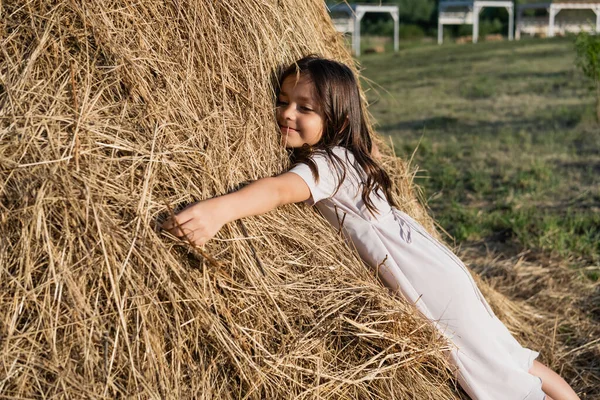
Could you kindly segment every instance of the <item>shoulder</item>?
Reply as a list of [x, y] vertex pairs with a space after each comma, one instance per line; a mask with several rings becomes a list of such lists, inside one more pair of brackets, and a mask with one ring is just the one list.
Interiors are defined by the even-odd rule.
[[331, 167], [341, 162], [345, 163], [348, 161], [353, 161], [354, 159], [350, 151], [343, 147], [339, 146], [335, 146], [327, 149], [317, 149], [313, 151], [303, 160], [298, 162], [296, 165], [301, 164], [307, 164], [312, 161], [318, 165], [327, 165]]
[[347, 171], [355, 168], [355, 159], [351, 151], [341, 146], [335, 146], [328, 149], [316, 149], [307, 157], [303, 160], [296, 163], [291, 169], [302, 168], [308, 168], [317, 172], [317, 176], [323, 173], [328, 173], [337, 172], [338, 175]]
[[357, 172], [360, 176], [361, 167], [358, 165], [354, 155], [350, 150], [344, 147], [340, 146], [336, 146], [332, 148], [332, 153], [334, 156], [332, 161], [336, 169], [342, 169], [346, 173], [351, 173], [351, 175], [355, 175]]
[[340, 146], [335, 146], [332, 148], [332, 152], [337, 155], [337, 156], [342, 157], [345, 159], [349, 158], [354, 159], [354, 157], [351, 151], [344, 147]]
[[351, 151], [341, 146], [335, 146], [328, 150], [317, 150], [314, 155], [314, 159], [318, 158], [323, 160], [327, 160], [331, 165], [332, 161], [335, 165], [340, 162], [344, 164], [354, 164], [355, 159]]

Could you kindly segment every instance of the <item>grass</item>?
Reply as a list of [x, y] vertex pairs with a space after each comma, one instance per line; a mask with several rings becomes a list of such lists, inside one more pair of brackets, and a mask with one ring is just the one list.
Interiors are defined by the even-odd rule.
[[600, 259], [600, 128], [594, 120], [593, 99], [584, 77], [576, 70], [572, 38], [559, 38], [548, 40], [526, 40], [518, 42], [483, 43], [476, 45], [426, 45], [403, 44], [401, 52], [362, 56], [363, 74], [372, 88], [367, 92], [371, 111], [378, 123], [378, 132], [390, 136], [400, 157], [409, 158], [421, 169], [415, 182], [421, 186], [434, 217], [458, 245], [482, 246], [501, 249], [510, 255], [525, 252], [536, 257], [556, 257], [575, 268], [583, 268], [591, 281], [598, 281], [598, 267]]

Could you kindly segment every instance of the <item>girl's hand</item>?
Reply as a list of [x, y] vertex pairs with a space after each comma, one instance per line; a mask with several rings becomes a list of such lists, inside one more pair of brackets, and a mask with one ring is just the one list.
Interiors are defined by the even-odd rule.
[[249, 216], [262, 214], [282, 205], [304, 201], [310, 198], [311, 194], [309, 187], [301, 177], [294, 173], [287, 172], [275, 177], [263, 178], [253, 182], [239, 190], [228, 194], [192, 204], [164, 223], [161, 227], [179, 238], [186, 238], [192, 243], [198, 246], [204, 245], [209, 239], [213, 238], [225, 223]]
[[202, 201], [195, 203], [187, 207], [173, 217], [163, 223], [162, 228], [168, 231], [172, 234], [183, 239], [187, 239], [193, 244], [197, 246], [202, 246], [210, 239], [214, 237], [226, 221], [220, 216], [216, 206], [217, 199], [209, 199], [211, 200]]

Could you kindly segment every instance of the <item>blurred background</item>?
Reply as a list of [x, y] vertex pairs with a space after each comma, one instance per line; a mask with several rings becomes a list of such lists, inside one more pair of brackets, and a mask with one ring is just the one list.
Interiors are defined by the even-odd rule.
[[[509, 11], [503, 7], [481, 9], [479, 24], [479, 43], [472, 44], [473, 25], [469, 24], [444, 26], [444, 45], [437, 45], [439, 2], [432, 0], [398, 0], [385, 2], [364, 1], [359, 4], [399, 6], [398, 52], [393, 51], [394, 18], [388, 13], [366, 13], [361, 22], [361, 55], [358, 59], [378, 132], [388, 137], [398, 156], [410, 160], [419, 170], [415, 178], [434, 217], [448, 234], [447, 239], [459, 247], [466, 257], [482, 257], [530, 261], [543, 265], [560, 266], [574, 273], [575, 278], [594, 285], [597, 294], [600, 269], [600, 127], [597, 114], [598, 71], [595, 78], [584, 70], [585, 53], [600, 52], [598, 36], [579, 34], [580, 41], [587, 40], [587, 47], [577, 50], [577, 35], [564, 27], [593, 32], [597, 17], [593, 10], [563, 10], [556, 14], [555, 37], [548, 38], [549, 0], [540, 7], [524, 1], [514, 3], [516, 17], [518, 7], [526, 4], [519, 18], [543, 24], [543, 29], [525, 31], [517, 41], [508, 41]], [[600, 306], [597, 301], [591, 307], [596, 319], [600, 314]], [[331, 10], [344, 5], [351, 3], [327, 3]], [[600, 1], [587, 1], [600, 13]], [[351, 34], [346, 34], [349, 47], [352, 42]]]

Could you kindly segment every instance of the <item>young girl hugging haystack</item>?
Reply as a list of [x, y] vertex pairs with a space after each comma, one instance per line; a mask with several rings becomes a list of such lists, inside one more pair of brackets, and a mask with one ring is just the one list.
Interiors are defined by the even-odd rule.
[[309, 55], [294, 63], [285, 70], [279, 82], [276, 113], [282, 145], [291, 150], [293, 166], [290, 170], [277, 176], [260, 179], [232, 193], [192, 204], [164, 223], [163, 228], [200, 246], [213, 237], [224, 224], [245, 217], [265, 213], [281, 205], [299, 202], [315, 205], [325, 218], [337, 229], [342, 229], [346, 238], [358, 251], [365, 264], [377, 270], [380, 280], [390, 289], [415, 305], [453, 346], [449, 356], [456, 368], [458, 382], [472, 399], [505, 400], [578, 399], [577, 395], [561, 377], [535, 360], [539, 353], [521, 346], [495, 315], [477, 287], [470, 273], [461, 260], [412, 218], [395, 207], [390, 178], [377, 161], [376, 152], [362, 109], [359, 87], [351, 69], [341, 63]]

